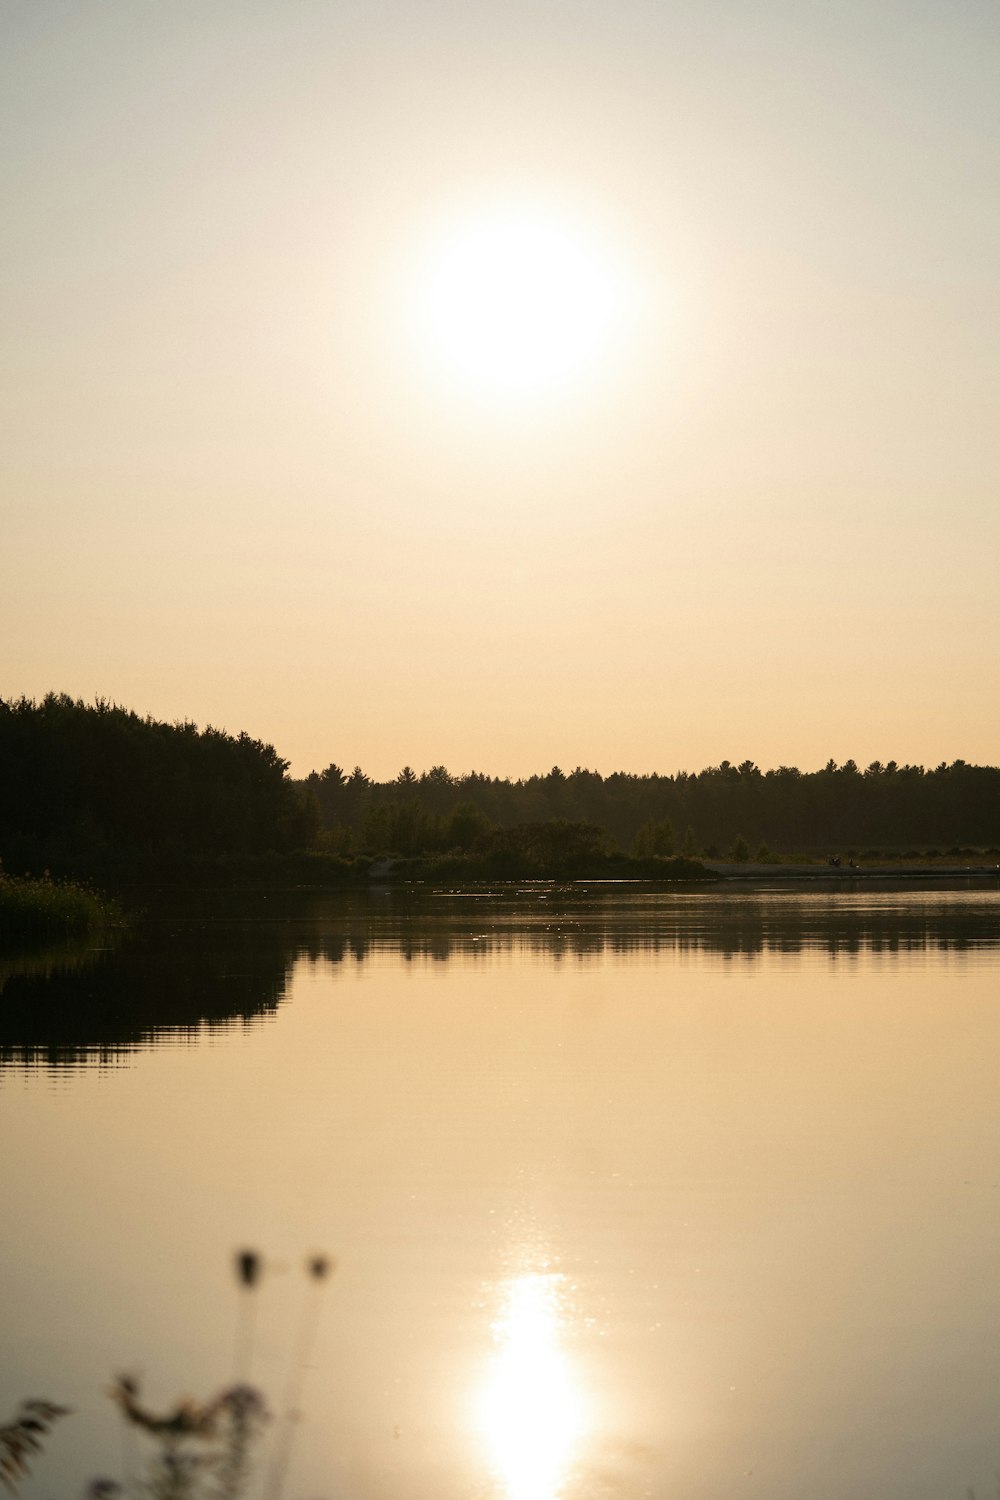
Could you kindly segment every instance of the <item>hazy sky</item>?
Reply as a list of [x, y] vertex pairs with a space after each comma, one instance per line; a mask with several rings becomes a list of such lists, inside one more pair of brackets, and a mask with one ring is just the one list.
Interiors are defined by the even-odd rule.
[[732, 759], [815, 767], [827, 759], [1000, 760], [1000, 277], [1000, 11], [992, 0], [579, 0], [0, 0], [0, 192], [2, 230], [0, 694], [105, 696], [165, 719], [189, 718], [272, 740], [300, 775], [334, 760], [384, 777], [406, 764], [519, 775], [551, 766], [670, 771]]

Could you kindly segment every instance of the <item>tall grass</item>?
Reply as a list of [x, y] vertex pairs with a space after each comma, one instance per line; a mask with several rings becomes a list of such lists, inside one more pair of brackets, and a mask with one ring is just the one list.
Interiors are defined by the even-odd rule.
[[[302, 1409], [304, 1384], [316, 1334], [324, 1286], [337, 1264], [324, 1254], [311, 1255], [305, 1262], [307, 1285], [299, 1325], [293, 1340], [282, 1402], [273, 1426], [271, 1451], [262, 1467], [258, 1448], [272, 1417], [262, 1392], [249, 1383], [253, 1354], [257, 1290], [265, 1267], [256, 1251], [243, 1250], [234, 1257], [239, 1294], [233, 1383], [205, 1402], [185, 1397], [165, 1412], [156, 1413], [143, 1403], [139, 1380], [127, 1373], [116, 1377], [109, 1392], [130, 1431], [141, 1432], [151, 1447], [140, 1475], [126, 1474], [121, 1481], [104, 1477], [93, 1479], [84, 1491], [87, 1500], [248, 1500], [251, 1490], [258, 1500], [281, 1500]], [[25, 1400], [12, 1420], [0, 1427], [0, 1489], [17, 1498], [19, 1483], [30, 1477], [30, 1462], [37, 1458], [55, 1420], [70, 1414], [69, 1409], [45, 1400]]]
[[48, 878], [14, 877], [0, 873], [0, 944], [45, 942], [60, 938], [86, 935], [122, 919], [116, 902], [82, 885], [71, 882], [57, 882]]

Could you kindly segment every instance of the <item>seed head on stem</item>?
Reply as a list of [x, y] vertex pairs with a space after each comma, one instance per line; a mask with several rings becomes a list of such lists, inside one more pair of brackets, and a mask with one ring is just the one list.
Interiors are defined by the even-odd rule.
[[259, 1279], [261, 1268], [261, 1259], [257, 1252], [247, 1249], [237, 1252], [235, 1259], [237, 1277], [241, 1285], [252, 1289]]
[[252, 1295], [261, 1275], [262, 1259], [255, 1250], [243, 1249], [235, 1253], [235, 1270], [238, 1285], [241, 1291], [237, 1322], [234, 1356], [233, 1380], [236, 1385], [248, 1384], [253, 1351], [255, 1310], [256, 1298]]

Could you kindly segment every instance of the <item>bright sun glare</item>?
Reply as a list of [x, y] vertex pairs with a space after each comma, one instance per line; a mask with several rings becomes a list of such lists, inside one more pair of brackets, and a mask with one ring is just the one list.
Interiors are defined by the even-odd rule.
[[539, 214], [507, 213], [488, 216], [460, 227], [440, 239], [428, 256], [421, 294], [422, 341], [452, 374], [496, 394], [516, 397], [570, 384], [595, 374], [624, 312], [623, 284], [597, 242], [569, 224]]
[[505, 1305], [494, 1330], [498, 1348], [491, 1374], [478, 1399], [478, 1422], [509, 1500], [555, 1500], [562, 1487], [574, 1445], [583, 1432], [585, 1423], [581, 1399], [559, 1341], [561, 1276], [549, 1274], [531, 1274], [517, 1277], [507, 1284]]

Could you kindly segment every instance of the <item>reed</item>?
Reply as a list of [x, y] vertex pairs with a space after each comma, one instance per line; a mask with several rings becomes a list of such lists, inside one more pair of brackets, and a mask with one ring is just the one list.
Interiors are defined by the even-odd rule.
[[6, 945], [46, 942], [67, 937], [87, 935], [121, 920], [121, 912], [114, 901], [79, 883], [55, 881], [47, 877], [14, 877], [0, 872], [0, 941]]
[[12, 1493], [16, 1493], [18, 1482], [29, 1476], [29, 1460], [41, 1451], [43, 1437], [47, 1436], [55, 1420], [69, 1414], [69, 1409], [44, 1400], [31, 1399], [23, 1401], [13, 1420], [0, 1427], [0, 1483]]
[[[128, 1374], [117, 1376], [108, 1392], [122, 1414], [127, 1432], [140, 1434], [152, 1447], [141, 1476], [126, 1475], [124, 1482], [105, 1477], [93, 1479], [85, 1490], [87, 1500], [244, 1500], [254, 1492], [261, 1469], [255, 1463], [258, 1446], [272, 1417], [263, 1394], [250, 1383], [256, 1298], [265, 1266], [256, 1251], [242, 1250], [234, 1257], [238, 1297], [233, 1383], [205, 1402], [185, 1397], [160, 1414], [144, 1404], [139, 1380]], [[306, 1289], [299, 1323], [293, 1343], [280, 1414], [260, 1489], [261, 1500], [280, 1500], [301, 1413], [304, 1380], [315, 1338], [323, 1289], [336, 1264], [324, 1255], [312, 1255], [305, 1261]], [[69, 1414], [69, 1409], [44, 1400], [24, 1401], [15, 1417], [0, 1429], [0, 1486], [17, 1496], [19, 1483], [29, 1477], [29, 1462], [38, 1456], [55, 1419]]]

